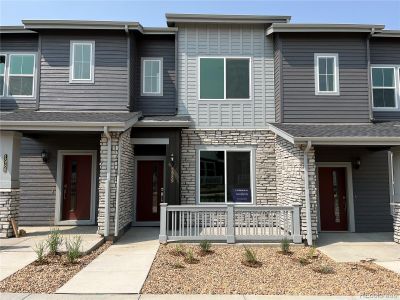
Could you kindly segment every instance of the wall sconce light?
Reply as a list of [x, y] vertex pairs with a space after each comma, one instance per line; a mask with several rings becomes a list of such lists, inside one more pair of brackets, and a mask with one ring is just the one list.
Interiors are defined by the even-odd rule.
[[359, 158], [355, 158], [357, 159], [353, 160], [352, 164], [354, 169], [358, 170], [360, 168], [361, 164], [361, 159]]
[[48, 161], [48, 152], [45, 150], [44, 149], [41, 153], [41, 156], [43, 163], [47, 163]]
[[175, 154], [171, 153], [170, 158], [170, 163], [171, 167], [174, 167], [175, 164], [174, 159], [174, 155]]

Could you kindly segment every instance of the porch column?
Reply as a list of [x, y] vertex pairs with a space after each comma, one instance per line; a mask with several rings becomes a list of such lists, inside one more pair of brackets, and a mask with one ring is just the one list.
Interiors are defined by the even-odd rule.
[[400, 243], [400, 203], [394, 203], [393, 206], [393, 210], [394, 228], [394, 240], [395, 242]]
[[20, 196], [19, 183], [19, 169], [20, 151], [21, 133], [9, 131], [0, 131], [0, 161], [1, 165], [0, 176], [0, 237], [11, 237], [14, 235], [11, 223], [11, 219], [12, 217], [15, 221], [18, 225], [18, 216]]

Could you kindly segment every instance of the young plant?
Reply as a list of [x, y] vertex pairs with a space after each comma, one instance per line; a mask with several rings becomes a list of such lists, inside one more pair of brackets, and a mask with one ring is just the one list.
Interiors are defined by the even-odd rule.
[[70, 239], [66, 239], [65, 242], [67, 252], [66, 253], [67, 259], [69, 263], [75, 263], [76, 261], [80, 256], [80, 250], [82, 242], [82, 238], [79, 236], [74, 236], [74, 237]]
[[185, 251], [183, 246], [181, 246], [183, 245], [179, 243], [175, 245], [174, 252], [176, 256], [183, 256], [185, 255]]
[[35, 252], [37, 256], [37, 262], [40, 264], [42, 264], [44, 261], [46, 245], [47, 244], [43, 241], [36, 243], [33, 249]]
[[318, 266], [315, 270], [317, 272], [323, 274], [331, 274], [335, 273], [335, 271], [333, 267], [328, 265], [320, 265], [322, 266]]
[[54, 228], [52, 228], [46, 242], [49, 250], [50, 254], [54, 255], [58, 253], [59, 246], [61, 246], [63, 239], [59, 230], [60, 229]]
[[245, 261], [250, 264], [253, 265], [257, 264], [258, 262], [256, 255], [254, 251], [246, 247], [244, 247], [245, 250], [244, 255]]
[[185, 259], [187, 263], [192, 264], [197, 262], [197, 260], [194, 256], [193, 251], [192, 249], [189, 249], [186, 254], [186, 255]]
[[310, 263], [308, 259], [304, 257], [300, 257], [302, 258], [299, 258], [299, 262], [302, 266], [307, 265]]
[[314, 259], [318, 257], [318, 253], [315, 245], [313, 245], [309, 248], [307, 256], [309, 259]]
[[199, 247], [201, 248], [201, 252], [206, 253], [212, 252], [211, 251], [211, 244], [208, 240], [204, 240], [200, 242]]
[[289, 254], [290, 252], [290, 243], [288, 239], [286, 238], [284, 238], [281, 242], [281, 250], [283, 254]]

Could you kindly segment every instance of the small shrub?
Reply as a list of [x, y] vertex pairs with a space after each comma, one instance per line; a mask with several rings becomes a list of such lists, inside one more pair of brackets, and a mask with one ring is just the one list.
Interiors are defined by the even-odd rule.
[[54, 255], [58, 253], [59, 246], [61, 246], [63, 239], [59, 230], [60, 229], [54, 228], [52, 228], [46, 242], [50, 253]]
[[200, 247], [202, 252], [205, 253], [207, 253], [211, 252], [211, 244], [208, 240], [204, 240], [200, 242], [199, 247]]
[[46, 245], [47, 244], [43, 241], [36, 243], [33, 249], [35, 252], [37, 256], [37, 262], [40, 264], [42, 264], [44, 261]]
[[80, 256], [80, 250], [82, 242], [82, 238], [79, 236], [74, 236], [74, 237], [70, 239], [66, 239], [65, 242], [67, 253], [66, 251], [66, 256], [69, 263], [75, 263], [76, 261]]
[[281, 242], [280, 247], [281, 245], [281, 250], [283, 254], [289, 254], [290, 252], [290, 243], [288, 239], [286, 238], [284, 238]]
[[308, 251], [307, 257], [310, 259], [314, 259], [318, 257], [318, 253], [315, 245], [314, 245], [310, 247]]
[[299, 263], [304, 266], [305, 265], [307, 265], [311, 262], [306, 258], [303, 257], [299, 258]]
[[198, 261], [194, 256], [193, 250], [191, 249], [189, 249], [186, 253], [185, 261], [190, 264], [193, 264], [198, 262]]
[[185, 250], [182, 244], [178, 243], [179, 244], [176, 244], [174, 248], [173, 253], [176, 256], [185, 256]]
[[328, 265], [321, 265], [314, 269], [317, 272], [323, 274], [331, 274], [335, 273], [335, 271], [333, 267]]
[[245, 252], [244, 253], [244, 261], [242, 261], [242, 265], [243, 264], [250, 267], [259, 267], [261, 266], [261, 262], [257, 260], [257, 259], [256, 255], [254, 251], [246, 247], [244, 247]]
[[172, 266], [174, 269], [183, 269], [186, 267], [180, 263], [173, 263]]

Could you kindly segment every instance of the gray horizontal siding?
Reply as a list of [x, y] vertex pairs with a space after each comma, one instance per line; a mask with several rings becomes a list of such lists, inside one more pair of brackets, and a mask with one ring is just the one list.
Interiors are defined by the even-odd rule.
[[279, 33], [275, 36], [274, 43], [274, 80], [275, 102], [275, 121], [277, 122], [281, 122], [281, 103], [283, 95], [281, 95], [281, 57], [282, 59], [281, 52]]
[[[368, 78], [366, 41], [365, 37], [358, 35], [340, 35], [325, 36], [314, 34], [308, 34], [303, 36], [288, 34], [281, 34], [282, 52], [282, 79], [283, 99], [281, 103], [283, 111], [283, 122], [369, 122], [368, 87]], [[340, 96], [315, 95], [314, 53], [338, 53], [339, 61], [339, 84]]]
[[[400, 38], [373, 38], [370, 42], [371, 64], [395, 64], [400, 65]], [[374, 119], [379, 120], [387, 121], [392, 120], [400, 120], [400, 108], [399, 110], [389, 111], [374, 111]]]
[[[42, 35], [41, 79], [40, 94], [40, 110], [110, 110], [114, 111], [127, 110], [128, 100], [128, 77], [127, 54], [128, 56], [127, 38], [123, 33], [113, 32], [114, 33], [100, 35], [95, 33], [67, 34], [54, 34], [46, 33]], [[95, 40], [95, 59], [94, 84], [87, 84], [69, 83], [70, 43], [71, 40]]]
[[[212, 127], [225, 128], [260, 128], [265, 127], [267, 122], [275, 122], [274, 81], [274, 58], [272, 38], [266, 38], [264, 27], [260, 25], [235, 25], [197, 24], [195, 25], [184, 25], [179, 28], [178, 39], [178, 113], [182, 115], [190, 115], [194, 121], [196, 127], [208, 128]], [[198, 99], [198, 56], [248, 56], [252, 58], [252, 73], [251, 100], [229, 101], [219, 100], [215, 101], [203, 100]]]
[[[38, 53], [38, 35], [34, 34], [0, 34], [0, 52], [27, 52]], [[34, 109], [36, 106], [36, 97], [28, 98], [6, 98], [0, 97], [0, 110], [30, 109]]]
[[[46, 136], [42, 135], [37, 135], [29, 137], [23, 137], [21, 142], [20, 165], [20, 189], [21, 197], [20, 201], [19, 222], [20, 225], [43, 225], [48, 226], [54, 224], [55, 212], [56, 190], [57, 162], [57, 150], [98, 150], [99, 146], [100, 136], [96, 134], [84, 135], [71, 135], [65, 134], [61, 136], [56, 134]], [[44, 150], [48, 151], [49, 157], [48, 163], [43, 163], [41, 157], [41, 152]]]
[[[175, 40], [174, 36], [148, 36], [144, 37], [137, 37], [136, 42], [135, 49], [137, 53], [134, 57], [136, 66], [135, 64], [134, 70], [136, 71], [134, 77], [135, 79], [133, 84], [136, 86], [134, 94], [133, 105], [133, 109], [136, 111], [142, 111], [143, 115], [170, 115], [176, 113], [176, 95], [175, 56]], [[141, 57], [163, 57], [163, 96], [142, 96], [141, 93]]]
[[373, 149], [369, 150], [364, 148], [347, 147], [316, 147], [316, 162], [350, 162], [359, 157], [361, 161], [360, 169], [352, 169], [353, 181], [354, 203], [356, 232], [378, 232], [393, 231], [393, 221], [390, 212], [389, 184], [388, 155], [388, 151], [378, 151]]

